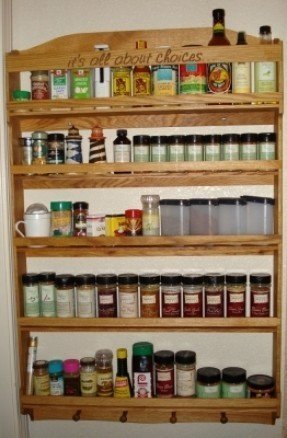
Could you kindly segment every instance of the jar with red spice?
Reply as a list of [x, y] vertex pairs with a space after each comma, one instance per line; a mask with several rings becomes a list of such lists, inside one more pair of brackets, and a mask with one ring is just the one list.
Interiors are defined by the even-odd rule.
[[205, 275], [205, 317], [224, 317], [224, 291], [225, 275], [218, 273], [211, 273]]
[[155, 395], [159, 398], [170, 398], [174, 396], [174, 353], [169, 350], [162, 350], [154, 353], [155, 373]]
[[226, 315], [228, 317], [245, 317], [246, 303], [246, 274], [234, 273], [230, 273], [226, 275], [226, 302], [227, 300]]
[[250, 296], [251, 300], [250, 309], [250, 317], [270, 317], [270, 307], [271, 285], [271, 275], [267, 273], [255, 273], [250, 275]]
[[159, 308], [160, 274], [147, 273], [145, 274], [140, 274], [139, 278], [140, 290], [140, 316], [144, 318], [150, 318], [159, 317]]
[[31, 90], [32, 100], [45, 100], [50, 98], [49, 87], [49, 80], [48, 71], [38, 70], [39, 71], [35, 71], [31, 72]]
[[100, 318], [105, 317], [117, 317], [117, 274], [111, 274], [107, 273], [105, 274], [101, 274], [97, 275], [97, 287], [98, 309], [98, 315]]
[[167, 274], [162, 274], [161, 279], [161, 291], [162, 317], [181, 317], [181, 296], [182, 290], [181, 292], [182, 285], [181, 287], [182, 278], [180, 274], [172, 273], [165, 273]]
[[128, 236], [135, 236], [142, 235], [142, 210], [136, 209], [129, 209], [125, 211], [126, 232], [127, 237]]
[[183, 317], [203, 317], [203, 287], [204, 279], [203, 275], [199, 274], [186, 274], [182, 276], [183, 292]]

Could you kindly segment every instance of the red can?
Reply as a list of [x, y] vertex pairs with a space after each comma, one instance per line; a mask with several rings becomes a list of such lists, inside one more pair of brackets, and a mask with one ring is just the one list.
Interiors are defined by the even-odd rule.
[[206, 70], [206, 64], [200, 64], [194, 63], [192, 64], [180, 65], [179, 70], [180, 74], [179, 83], [179, 94], [185, 94], [206, 93], [207, 89]]
[[125, 211], [126, 232], [127, 237], [128, 236], [135, 236], [142, 235], [142, 210], [136, 209], [129, 209]]

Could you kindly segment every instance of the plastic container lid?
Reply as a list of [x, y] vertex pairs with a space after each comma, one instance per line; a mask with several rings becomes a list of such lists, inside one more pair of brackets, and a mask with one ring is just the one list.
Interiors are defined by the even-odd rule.
[[134, 343], [132, 347], [132, 351], [134, 356], [152, 356], [153, 354], [153, 344], [149, 342], [136, 342], [138, 343]]
[[96, 281], [96, 276], [92, 274], [80, 274], [73, 277], [75, 278], [75, 282], [77, 286], [88, 285], [95, 285]]
[[40, 272], [38, 278], [39, 276], [39, 282], [46, 282], [55, 281], [56, 273], [54, 272]]
[[241, 196], [241, 198], [248, 203], [248, 202], [253, 203], [265, 204], [274, 205], [275, 203], [275, 199], [268, 197], [252, 196], [246, 195]]
[[246, 381], [246, 370], [242, 368], [238, 367], [227, 367], [222, 370], [222, 381], [233, 384], [240, 383], [242, 383]]
[[63, 362], [63, 368], [65, 373], [78, 373], [79, 371], [79, 360], [77, 359], [68, 359]]
[[262, 25], [264, 26], [260, 26], [259, 31], [260, 35], [264, 35], [272, 33], [271, 32], [271, 26], [267, 25]]
[[197, 381], [204, 384], [211, 384], [218, 383], [220, 380], [221, 374], [219, 369], [214, 367], [202, 367], [204, 368], [199, 368], [197, 371]]
[[95, 366], [96, 362], [95, 358], [93, 357], [85, 357], [80, 359], [80, 363], [81, 367], [84, 366]]
[[149, 284], [156, 284], [160, 283], [160, 280], [161, 278], [159, 274], [147, 273], [145, 274], [140, 274], [139, 276], [139, 280], [140, 284], [148, 285]]
[[274, 386], [275, 382], [273, 377], [271, 376], [266, 375], [262, 374], [258, 374], [256, 375], [252, 375], [247, 378], [247, 385], [255, 389], [261, 390], [265, 389], [272, 389]]
[[39, 278], [38, 274], [34, 273], [26, 273], [22, 275], [22, 281], [23, 285], [27, 285], [28, 286], [32, 283], [38, 283], [39, 279]]
[[183, 285], [202, 285], [204, 282], [204, 276], [201, 274], [194, 274], [190, 273], [192, 274], [186, 274], [182, 275], [182, 281]]
[[175, 355], [175, 362], [181, 364], [194, 364], [196, 360], [196, 353], [192, 351], [188, 350], [180, 350], [182, 351], [178, 351]]
[[246, 205], [246, 201], [244, 199], [240, 198], [230, 198], [226, 197], [228, 198], [218, 198], [218, 201], [219, 205]]
[[128, 274], [122, 274], [118, 275], [118, 283], [122, 285], [138, 284], [138, 275], [136, 274], [130, 273], [126, 273]]
[[117, 282], [117, 275], [110, 273], [112, 274], [106, 273], [108, 274], [101, 274], [97, 275], [96, 280], [98, 285], [107, 285], [116, 284]]
[[216, 199], [198, 198], [194, 198], [189, 200], [191, 206], [192, 205], [210, 205], [217, 206], [218, 204], [218, 200]]
[[239, 283], [246, 283], [247, 279], [247, 275], [246, 274], [236, 273], [228, 273], [230, 274], [226, 274], [226, 283], [230, 283], [234, 284]]
[[171, 285], [169, 286], [177, 285], [181, 284], [182, 278], [181, 274], [171, 273], [165, 273], [161, 275], [161, 281], [162, 285]]
[[271, 275], [267, 273], [253, 273], [255, 274], [250, 274], [250, 283], [254, 283], [258, 284], [262, 283], [263, 284], [270, 284], [271, 282]]
[[133, 143], [135, 146], [138, 145], [149, 145], [150, 143], [150, 136], [146, 135], [136, 135], [138, 136], [133, 136]]
[[224, 274], [216, 273], [209, 273], [204, 275], [204, 282], [209, 285], [213, 285], [215, 286], [220, 284], [224, 284], [225, 280], [225, 278]]
[[89, 206], [90, 205], [86, 202], [82, 201], [78, 202], [75, 202], [73, 205], [73, 210], [84, 209], [84, 210], [88, 210]]
[[33, 365], [33, 369], [39, 369], [41, 368], [48, 369], [48, 361], [44, 360], [37, 360], [35, 361], [34, 361]]
[[38, 203], [34, 203], [27, 207], [25, 214], [30, 215], [37, 215], [48, 214], [49, 212], [47, 208], [44, 204]]
[[74, 276], [71, 274], [58, 274], [60, 275], [56, 275], [55, 282], [56, 286], [60, 287], [63, 286], [74, 286]]
[[62, 373], [63, 371], [63, 361], [59, 359], [60, 360], [56, 359], [57, 360], [53, 360], [49, 361], [48, 370], [50, 375], [51, 374], [58, 373]]
[[118, 129], [116, 132], [117, 136], [126, 136], [127, 134], [127, 130], [125, 129]]
[[163, 199], [159, 201], [160, 205], [166, 205], [183, 206], [189, 206], [190, 204], [190, 200], [188, 199]]
[[42, 140], [46, 140], [48, 136], [48, 134], [46, 132], [42, 131], [34, 131], [31, 136], [32, 136], [33, 141], [34, 140], [40, 139]]
[[154, 362], [158, 364], [168, 365], [169, 364], [173, 364], [174, 362], [174, 352], [169, 350], [161, 350], [154, 353]]
[[72, 210], [72, 202], [68, 201], [54, 201], [50, 203], [50, 207], [52, 211], [59, 211], [68, 210]]

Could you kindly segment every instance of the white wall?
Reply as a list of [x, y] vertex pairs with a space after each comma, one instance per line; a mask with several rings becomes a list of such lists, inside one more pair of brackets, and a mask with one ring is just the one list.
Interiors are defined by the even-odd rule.
[[[226, 24], [228, 28], [256, 35], [261, 24], [271, 24], [274, 36], [287, 40], [286, 20], [287, 6], [284, 0], [256, 0], [252, 2], [248, 0], [234, 1], [223, 0], [219, 3], [213, 0], [203, 0], [199, 2], [192, 0], [146, 0], [142, 2], [134, 0], [49, 0], [12, 0], [12, 48], [21, 50], [41, 43], [58, 36], [73, 33], [100, 31], [157, 28], [211, 27], [212, 17], [211, 10], [222, 6], [226, 11]], [[94, 354], [95, 350], [104, 346], [114, 349], [120, 346], [128, 346], [129, 350], [133, 342], [140, 339], [149, 339], [154, 343], [155, 349], [164, 348], [192, 348], [198, 353], [198, 366], [211, 365], [222, 367], [230, 365], [238, 365], [247, 368], [249, 374], [255, 372], [271, 372], [271, 336], [254, 334], [229, 336], [225, 334], [218, 335], [194, 334], [177, 335], [151, 334], [142, 335], [136, 334], [92, 334], [55, 335], [40, 334], [39, 357], [50, 359], [58, 355], [62, 358]], [[261, 438], [276, 438], [281, 436], [282, 421], [278, 420], [275, 426], [224, 424], [139, 425], [111, 423], [51, 421], [28, 423], [28, 436], [47, 438], [51, 435], [70, 438], [102, 436], [129, 437], [136, 435], [140, 438], [147, 436], [154, 437], [161, 435], [187, 437], [240, 438], [245, 437], [252, 438], [260, 434]], [[48, 206], [50, 200], [63, 199], [68, 196], [70, 200], [88, 199], [94, 211], [105, 211], [117, 199], [114, 209], [122, 211], [131, 199], [135, 207], [139, 204], [139, 193], [148, 193], [148, 190], [128, 190], [128, 197], [123, 199], [122, 192], [119, 188], [115, 193], [111, 191], [84, 191], [80, 194], [76, 191], [53, 194], [48, 191], [43, 191], [40, 198], [38, 193], [27, 192], [25, 202], [29, 204], [35, 200], [44, 199]], [[166, 258], [146, 259], [146, 269], [157, 264], [159, 271], [168, 270], [175, 266], [180, 270], [197, 269], [231, 271], [237, 267], [247, 271], [258, 268], [258, 258], [248, 257], [231, 259], [226, 257], [208, 258], [188, 258], [183, 259]], [[79, 272], [102, 272], [107, 270], [108, 259], [103, 258], [95, 261], [83, 258], [76, 261], [69, 259], [61, 259], [61, 272], [73, 269]], [[114, 272], [122, 272], [128, 269], [140, 272], [142, 261], [138, 259], [117, 258], [112, 260]], [[52, 259], [30, 259], [29, 266], [30, 270], [57, 269], [58, 259], [55, 263]], [[248, 187], [250, 188], [224, 188], [223, 195], [262, 192], [269, 196], [269, 188]], [[183, 189], [176, 191], [176, 196], [194, 195], [207, 188], [197, 188], [193, 190]], [[272, 269], [272, 261], [269, 256], [260, 257], [260, 269]], [[158, 194], [171, 196], [175, 189], [166, 188], [160, 190]], [[10, 434], [4, 434], [2, 438], [18, 436], [12, 429]], [[114, 130], [108, 133], [110, 141], [115, 135]], [[5, 173], [4, 164], [5, 160], [1, 160], [1, 170]], [[10, 295], [8, 291], [5, 297], [9, 305]], [[10, 322], [5, 322], [5, 327], [9, 327]], [[130, 129], [129, 136], [135, 133]], [[215, 188], [213, 194], [218, 193]], [[82, 134], [89, 136], [88, 132]]]

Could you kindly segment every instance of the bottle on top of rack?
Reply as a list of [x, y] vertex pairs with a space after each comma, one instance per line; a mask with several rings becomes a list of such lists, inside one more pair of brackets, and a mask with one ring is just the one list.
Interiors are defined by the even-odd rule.
[[[231, 64], [226, 62], [214, 62], [207, 64], [207, 77], [208, 91], [211, 93], [218, 93], [229, 92], [231, 88]], [[208, 44], [210, 46], [225, 46], [230, 45], [230, 41], [225, 34], [225, 20], [224, 22], [225, 13], [224, 9], [214, 9], [213, 12], [213, 34], [211, 39]]]
[[[251, 62], [232, 62], [232, 93], [251, 93]], [[237, 38], [237, 45], [245, 45], [247, 44], [245, 36], [245, 32], [239, 31]]]
[[[276, 62], [272, 61], [261, 61], [259, 62], [255, 62], [254, 71], [254, 91], [259, 93], [270, 92], [277, 92], [277, 83]], [[271, 27], [266, 25], [260, 27], [260, 44], [272, 44], [273, 42], [272, 38]]]
[[118, 348], [117, 351], [117, 370], [114, 387], [114, 397], [119, 398], [130, 398], [132, 393], [131, 388], [131, 384], [127, 366], [127, 348]]
[[[136, 96], [143, 96], [150, 95], [151, 93], [151, 73], [150, 68], [147, 64], [142, 66], [135, 66], [133, 70], [133, 95]], [[147, 42], [142, 40], [138, 40], [140, 41], [136, 41], [136, 49], [143, 49], [147, 48]]]

